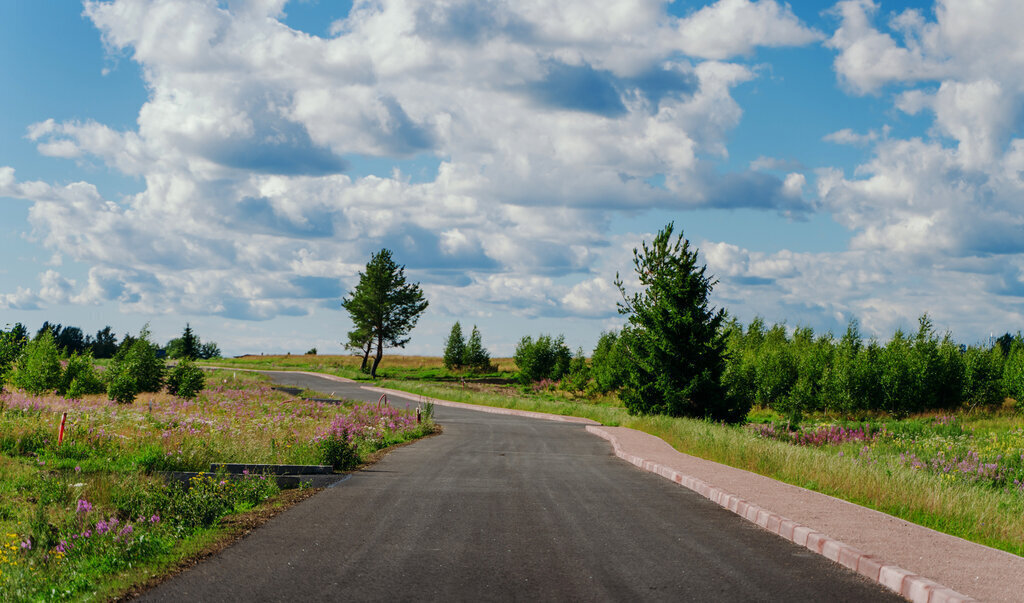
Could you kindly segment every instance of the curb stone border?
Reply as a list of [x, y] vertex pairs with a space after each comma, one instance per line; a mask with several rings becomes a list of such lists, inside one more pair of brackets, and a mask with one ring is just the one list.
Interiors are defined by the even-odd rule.
[[906, 570], [821, 533], [708, 484], [700, 479], [680, 473], [663, 465], [623, 451], [616, 436], [599, 426], [587, 425], [585, 430], [611, 442], [616, 456], [644, 470], [661, 476], [694, 491], [722, 507], [783, 538], [806, 548], [858, 573], [884, 586], [915, 603], [958, 603], [977, 602], [974, 598], [962, 594], [927, 578]]

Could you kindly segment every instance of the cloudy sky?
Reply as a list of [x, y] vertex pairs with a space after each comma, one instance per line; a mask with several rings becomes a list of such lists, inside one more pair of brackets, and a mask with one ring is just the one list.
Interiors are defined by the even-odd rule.
[[591, 349], [601, 331], [620, 325], [613, 278], [631, 269], [631, 250], [672, 220], [697, 247], [718, 280], [714, 301], [745, 322], [754, 317], [840, 332], [852, 317], [883, 339], [924, 312], [967, 344], [1024, 326], [1024, 37], [1024, 4], [1017, 0], [841, 1], [830, 7], [816, 0], [623, 1], [329, 0], [142, 0], [37, 2], [14, 0], [0, 6], [0, 323], [58, 321], [93, 332], [109, 324], [122, 334], [149, 322], [158, 342], [177, 335], [188, 320], [204, 340], [216, 340], [225, 353], [338, 352], [349, 323], [338, 303], [373, 252], [387, 246], [431, 300], [407, 352], [437, 354], [453, 321], [479, 325], [493, 354], [509, 354], [522, 334], [564, 333], [570, 346]]

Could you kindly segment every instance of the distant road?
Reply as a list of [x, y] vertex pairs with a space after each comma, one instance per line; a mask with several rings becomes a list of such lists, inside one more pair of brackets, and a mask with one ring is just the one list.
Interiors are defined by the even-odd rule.
[[[437, 406], [434, 413], [445, 433], [390, 452], [382, 461], [285, 512], [238, 543], [142, 596], [145, 601], [182, 601], [519, 600], [528, 601], [901, 601], [896, 595], [815, 554], [772, 535], [690, 491], [613, 457], [608, 443], [584, 431], [583, 426]], [[373, 402], [380, 396], [351, 385], [303, 375], [267, 372], [279, 383]]]

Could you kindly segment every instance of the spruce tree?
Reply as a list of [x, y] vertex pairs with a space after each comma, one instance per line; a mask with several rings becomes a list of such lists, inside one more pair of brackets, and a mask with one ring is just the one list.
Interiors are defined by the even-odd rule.
[[200, 347], [200, 342], [198, 338], [192, 330], [188, 322], [181, 338], [181, 357], [190, 360], [194, 360], [199, 357]]
[[465, 347], [462, 359], [462, 364], [475, 371], [484, 372], [490, 370], [491, 366], [490, 358], [489, 354], [482, 344], [482, 335], [475, 324], [472, 329], [470, 337]]
[[458, 369], [467, 364], [464, 360], [466, 356], [466, 344], [462, 332], [460, 323], [457, 321], [453, 326], [446, 340], [443, 361], [445, 368], [452, 370]]
[[706, 266], [698, 266], [698, 251], [680, 234], [674, 238], [671, 223], [654, 238], [650, 247], [645, 241], [640, 250], [634, 248], [634, 267], [641, 286], [641, 291], [628, 295], [618, 273], [615, 282], [623, 297], [618, 310], [629, 319], [620, 336], [623, 340], [626, 374], [620, 396], [630, 414], [663, 414], [736, 422], [744, 418], [749, 407], [741, 401], [729, 398], [722, 381], [725, 364], [725, 338], [721, 328], [726, 311], [711, 307], [709, 298], [715, 281], [706, 274]]

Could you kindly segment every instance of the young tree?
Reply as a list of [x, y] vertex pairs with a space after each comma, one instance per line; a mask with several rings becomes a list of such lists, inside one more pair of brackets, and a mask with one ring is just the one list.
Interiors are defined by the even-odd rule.
[[457, 321], [453, 326], [445, 342], [445, 347], [443, 361], [445, 368], [452, 370], [460, 368], [465, 365], [464, 358], [466, 350], [466, 343], [463, 336], [460, 323]]
[[221, 357], [221, 352], [216, 342], [209, 341], [201, 344], [199, 348], [198, 358], [205, 360]]
[[482, 345], [482, 337], [476, 325], [474, 325], [471, 332], [469, 339], [465, 346], [462, 357], [462, 364], [472, 370], [484, 372], [492, 370], [490, 356], [488, 352]]
[[524, 336], [517, 345], [513, 359], [519, 371], [518, 376], [521, 383], [527, 384], [548, 379], [555, 381], [560, 380], [568, 370], [572, 357], [572, 353], [564, 341], [564, 335], [553, 338], [549, 335], [539, 335], [535, 342], [531, 336]]
[[150, 334], [147, 323], [140, 332], [137, 338], [125, 336], [121, 347], [107, 369], [108, 387], [108, 397], [120, 403], [132, 403], [139, 392], [158, 392], [164, 387], [165, 367], [163, 359], [157, 356], [158, 346], [149, 341]]
[[376, 377], [376, 371], [382, 358], [384, 347], [404, 347], [411, 338], [407, 336], [428, 304], [418, 283], [407, 283], [404, 271], [405, 267], [395, 264], [390, 250], [383, 249], [372, 256], [365, 273], [360, 272], [357, 288], [342, 300], [342, 305], [350, 314], [357, 331], [365, 329], [376, 349], [376, 355], [370, 371], [371, 377]]
[[21, 323], [17, 323], [10, 331], [0, 331], [0, 391], [2, 391], [7, 376], [27, 343], [27, 332]]
[[698, 253], [681, 234], [674, 238], [671, 223], [655, 237], [650, 247], [645, 242], [640, 250], [634, 248], [634, 265], [642, 290], [629, 296], [618, 273], [615, 282], [623, 297], [618, 310], [628, 317], [628, 324], [621, 334], [624, 343], [627, 374], [620, 396], [630, 413], [698, 417], [734, 422], [742, 420], [750, 408], [741, 401], [729, 397], [722, 381], [725, 364], [725, 337], [721, 328], [726, 312], [711, 308], [709, 298], [714, 282], [706, 273], [706, 266], [698, 266]]
[[617, 332], [611, 331], [601, 333], [591, 357], [591, 373], [594, 380], [596, 392], [605, 393], [618, 389], [622, 384], [624, 377], [622, 354], [622, 346]]
[[191, 328], [189, 323], [186, 323], [186, 327], [181, 338], [181, 357], [186, 359], [193, 360], [198, 359], [200, 350], [200, 340], [194, 333]]
[[95, 338], [92, 343], [91, 348], [94, 358], [112, 358], [117, 351], [117, 343], [116, 336], [114, 335], [110, 326], [106, 326], [104, 329], [97, 331]]
[[40, 332], [36, 339], [26, 345], [19, 357], [10, 378], [11, 384], [33, 395], [39, 395], [45, 392], [51, 392], [59, 388], [61, 373], [60, 353], [51, 331], [45, 330]]

